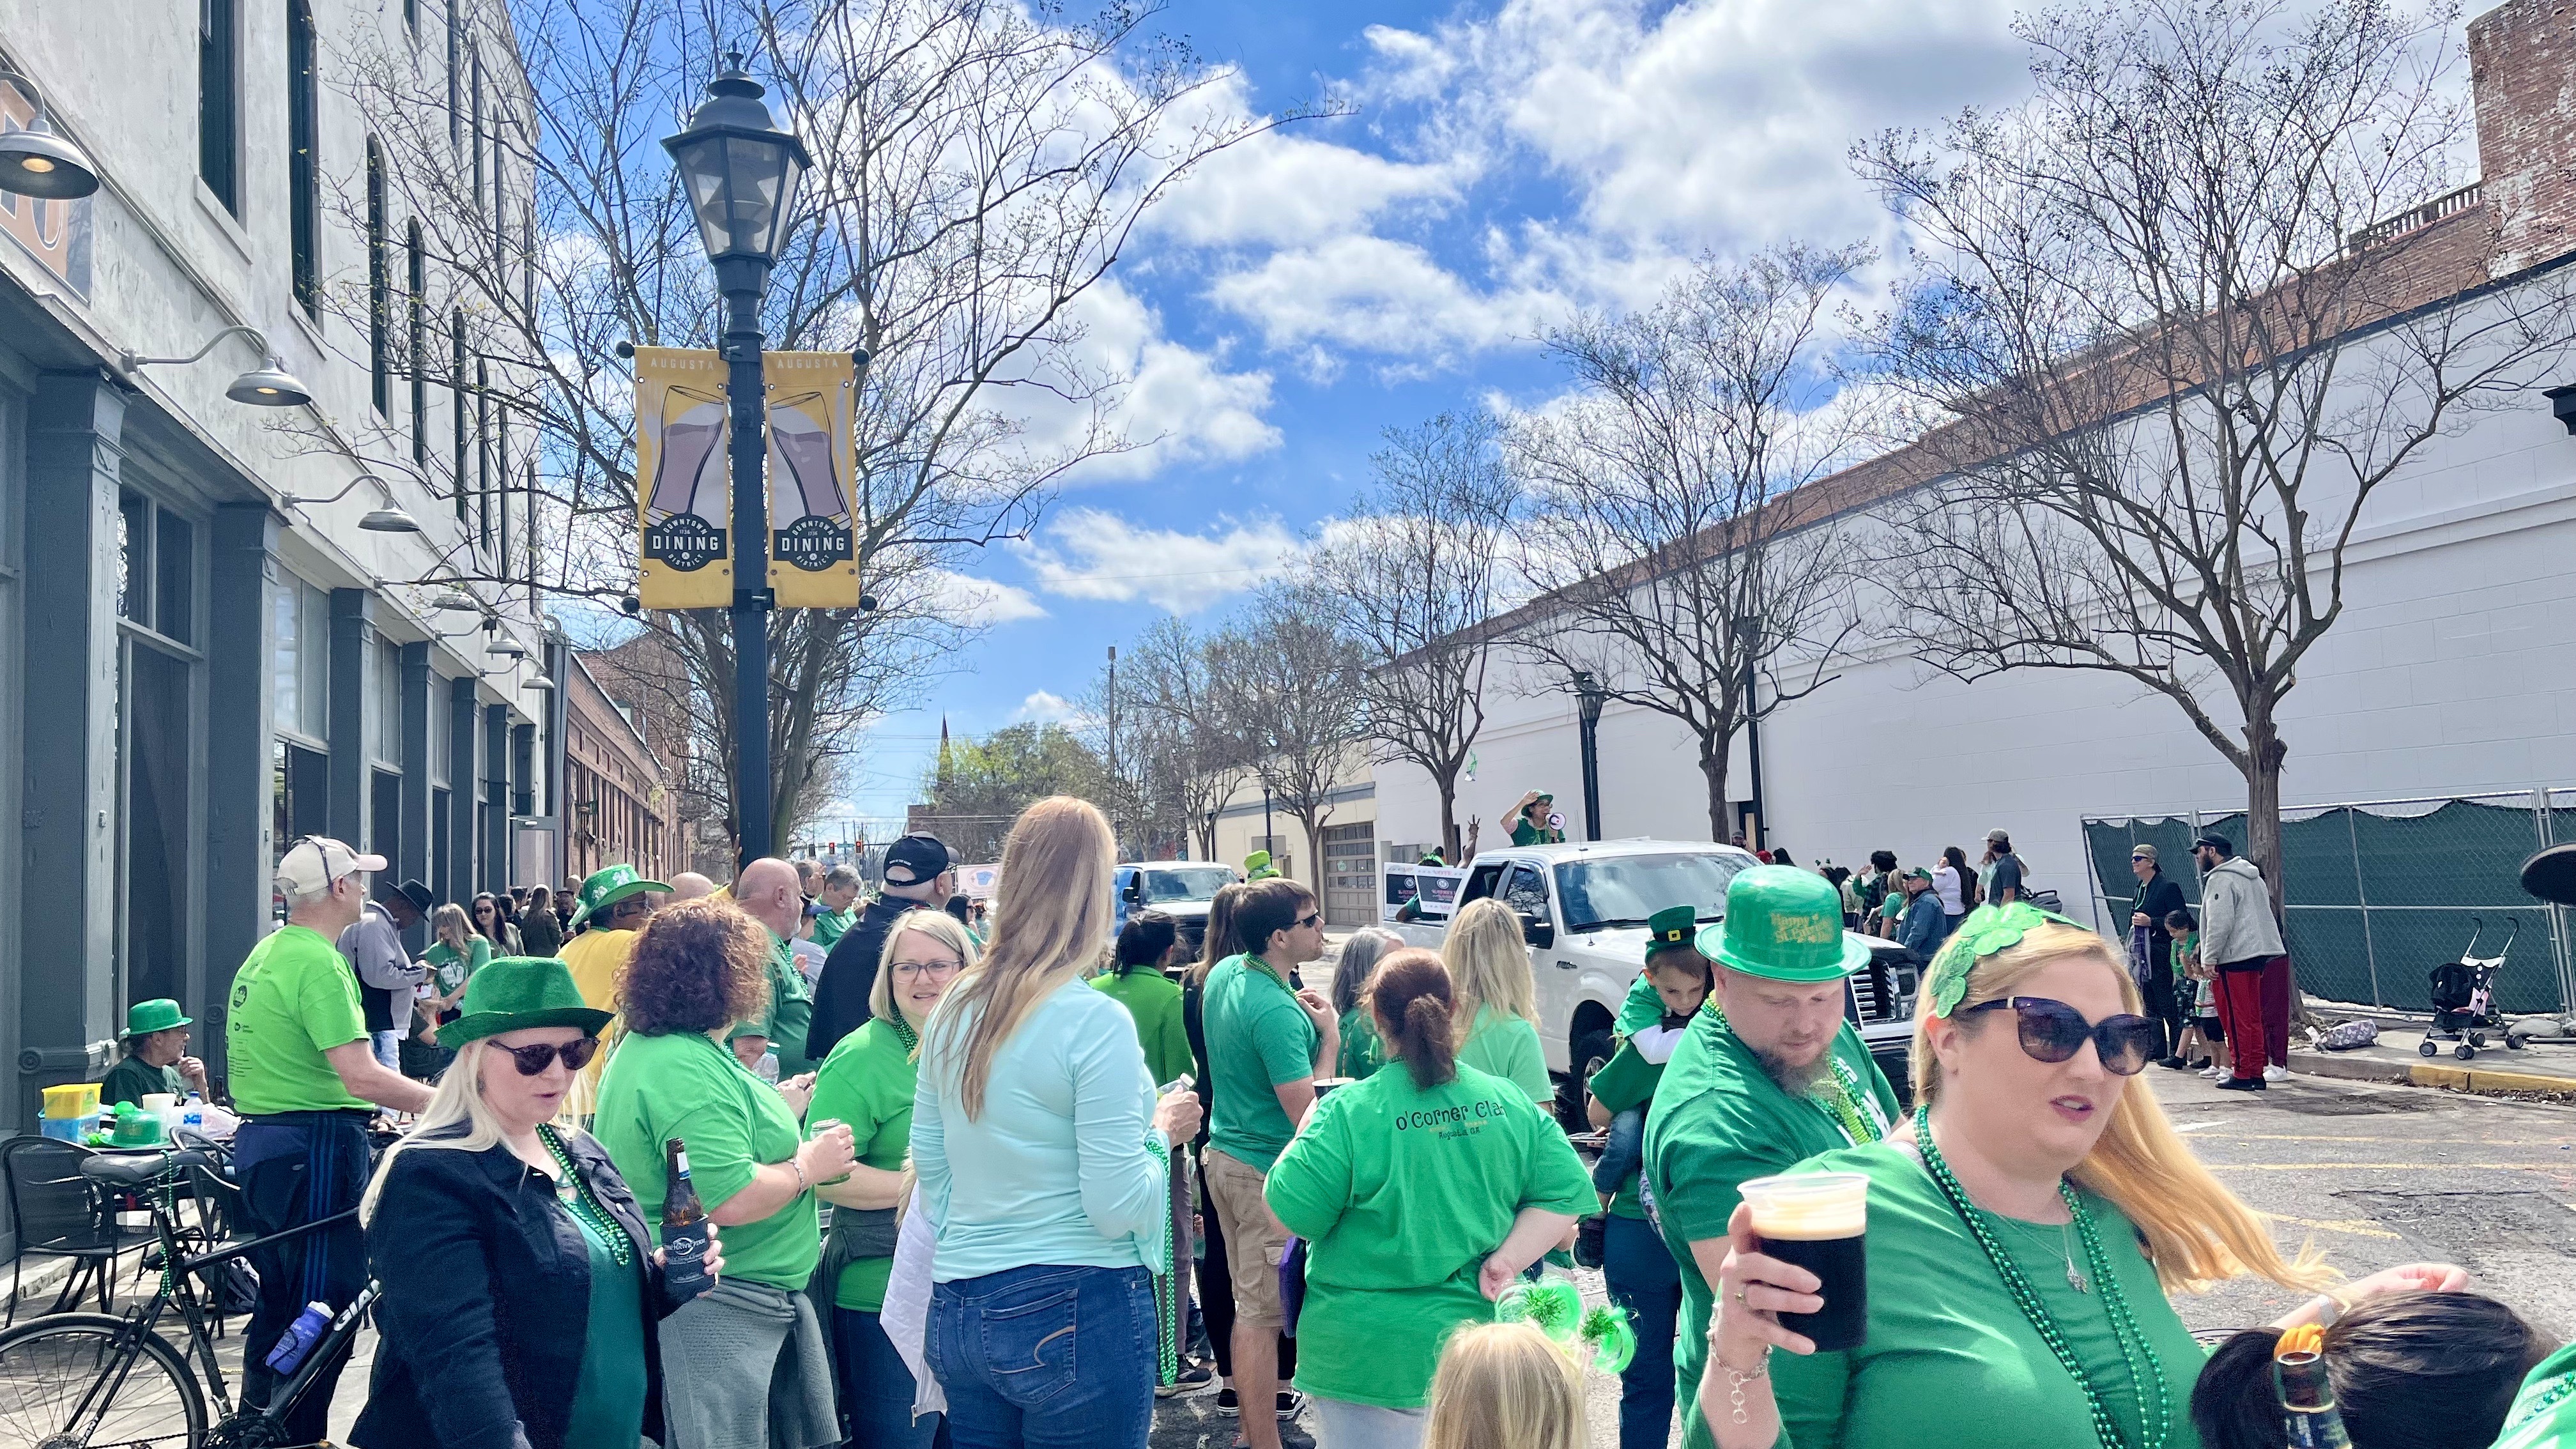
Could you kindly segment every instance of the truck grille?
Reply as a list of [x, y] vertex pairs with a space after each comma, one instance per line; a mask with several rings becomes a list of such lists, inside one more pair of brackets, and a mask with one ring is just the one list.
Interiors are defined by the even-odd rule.
[[1906, 1020], [1908, 1011], [1907, 990], [1910, 983], [1905, 981], [1903, 969], [1885, 960], [1873, 960], [1870, 964], [1849, 976], [1856, 1021], [1864, 1023]]

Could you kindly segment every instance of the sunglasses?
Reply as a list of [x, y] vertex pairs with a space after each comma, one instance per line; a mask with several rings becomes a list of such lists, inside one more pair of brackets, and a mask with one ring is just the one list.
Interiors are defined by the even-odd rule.
[[565, 1043], [544, 1043], [526, 1046], [501, 1048], [511, 1056], [520, 1074], [532, 1077], [542, 1075], [559, 1055], [568, 1071], [580, 1072], [596, 1054], [600, 1045], [596, 1039], [586, 1037]]
[[2161, 1043], [2161, 1025], [2151, 1018], [2123, 1012], [2092, 1024], [2070, 1005], [2046, 998], [2016, 996], [1982, 1003], [1968, 1009], [1968, 1014], [2010, 1008], [2017, 1016], [2019, 1041], [2024, 1053], [2036, 1061], [2055, 1064], [2070, 1060], [2088, 1039], [2093, 1042], [2102, 1065], [2113, 1074], [2126, 1076], [2138, 1073]]
[[1295, 924], [1300, 928], [1305, 928], [1317, 925], [1322, 919], [1322, 915], [1320, 911], [1311, 913], [1298, 919]]

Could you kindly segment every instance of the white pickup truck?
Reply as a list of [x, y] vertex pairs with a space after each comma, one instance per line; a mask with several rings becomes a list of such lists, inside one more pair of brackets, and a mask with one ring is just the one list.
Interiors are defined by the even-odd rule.
[[[1648, 916], [1676, 904], [1694, 905], [1703, 923], [1721, 919], [1728, 881], [1758, 859], [1745, 850], [1715, 843], [1635, 839], [1504, 848], [1480, 852], [1466, 869], [1454, 906], [1489, 897], [1500, 898], [1520, 916], [1532, 959], [1541, 1036], [1551, 1070], [1560, 1076], [1559, 1112], [1581, 1128], [1579, 1084], [1610, 1056], [1613, 1022], [1642, 964]], [[1872, 958], [1848, 977], [1847, 1012], [1893, 1084], [1903, 1093], [1918, 971], [1895, 942], [1867, 937]], [[1412, 944], [1438, 948], [1452, 907], [1425, 891], [1425, 913], [1413, 921], [1388, 923]], [[1389, 888], [1381, 895], [1401, 900], [1412, 893], [1393, 877], [1413, 874], [1412, 867], [1388, 866]]]

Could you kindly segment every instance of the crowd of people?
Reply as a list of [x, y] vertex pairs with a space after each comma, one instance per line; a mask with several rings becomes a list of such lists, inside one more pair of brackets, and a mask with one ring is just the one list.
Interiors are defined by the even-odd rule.
[[[339, 841], [297, 840], [277, 868], [288, 917], [238, 971], [224, 1022], [245, 1215], [258, 1233], [322, 1224], [262, 1251], [245, 1389], [262, 1398], [266, 1353], [308, 1301], [345, 1305], [373, 1277], [380, 1337], [355, 1445], [705, 1449], [1146, 1444], [1160, 1397], [1209, 1387], [1246, 1447], [1279, 1445], [1282, 1423], [1308, 1411], [1324, 1449], [1571, 1449], [1586, 1442], [1585, 1365], [1619, 1374], [1622, 1449], [1665, 1445], [1676, 1413], [1694, 1447], [2002, 1442], [2054, 1449], [2270, 1449], [2286, 1440], [2275, 1358], [2314, 1349], [2357, 1449], [2551, 1445], [2576, 1411], [2576, 1362], [2448, 1264], [2413, 1264], [2345, 1282], [2311, 1250], [2291, 1252], [2189, 1152], [2144, 1079], [2146, 1064], [2234, 1041], [2229, 1079], [2261, 1081], [2268, 910], [2259, 873], [2204, 836], [2197, 916], [2143, 845], [2128, 939], [2111, 940], [2040, 906], [2001, 831], [1982, 862], [1905, 870], [1885, 851], [1858, 878], [1769, 863], [1736, 874], [1724, 899], [1657, 912], [1617, 1025], [1617, 1052], [1585, 1085], [1600, 1152], [1588, 1169], [1555, 1117], [1520, 924], [1498, 901], [1469, 902], [1430, 951], [1368, 929], [1329, 954], [1315, 892], [1279, 874], [1222, 888], [1194, 953], [1167, 916], [1141, 910], [1113, 931], [1114, 838], [1096, 807], [1057, 797], [1019, 817], [982, 930], [952, 912], [956, 863], [932, 836], [896, 841], [875, 898], [851, 875], [753, 860], [726, 886], [611, 867], [542, 902], [556, 950], [500, 935], [503, 895], [440, 907]], [[1907, 1093], [1887, 1080], [1844, 1015], [1844, 979], [1870, 951], [1846, 927], [1879, 921], [1924, 957]], [[2206, 1353], [2171, 1306], [2171, 1294], [2249, 1275], [2307, 1295], [2300, 1309]], [[204, 1086], [175, 1002], [135, 1007], [121, 1086]], [[1864, 1238], [1866, 1255], [1820, 1256], [1754, 1209], [1804, 1180], [1811, 1194], [1859, 1194], [1867, 1212], [1812, 1236]], [[1611, 1307], [1569, 1319], [1528, 1285], [1575, 1261], [1600, 1264]], [[394, 1146], [371, 1158], [368, 1127], [381, 1110], [410, 1117]], [[289, 1432], [320, 1441], [328, 1380]], [[798, 939], [823, 946], [819, 972], [799, 968]]]

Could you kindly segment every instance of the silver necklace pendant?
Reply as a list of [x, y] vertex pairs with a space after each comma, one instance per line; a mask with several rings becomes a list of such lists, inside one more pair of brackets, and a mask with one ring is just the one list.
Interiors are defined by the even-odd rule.
[[2067, 1268], [2066, 1277], [2071, 1287], [2080, 1294], [2090, 1294], [2089, 1279], [2084, 1272], [2070, 1262]]

